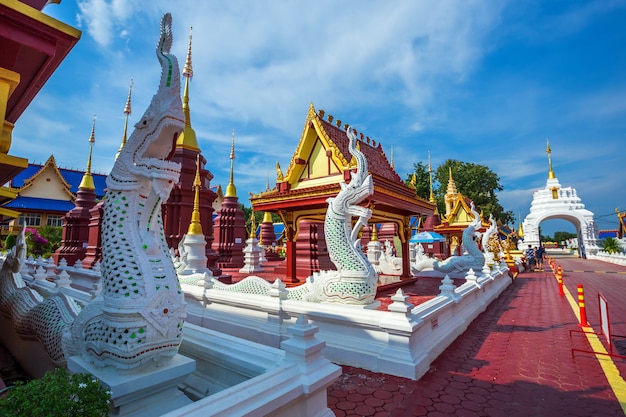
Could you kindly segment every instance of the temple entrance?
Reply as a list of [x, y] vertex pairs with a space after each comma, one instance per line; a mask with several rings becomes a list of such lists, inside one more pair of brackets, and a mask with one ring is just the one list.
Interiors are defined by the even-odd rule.
[[588, 255], [594, 255], [598, 252], [597, 240], [598, 232], [593, 213], [585, 208], [575, 189], [571, 187], [562, 188], [552, 169], [551, 149], [548, 142], [546, 152], [548, 156], [549, 171], [546, 186], [534, 192], [529, 215], [524, 220], [522, 224], [522, 235], [517, 248], [523, 250], [529, 246], [539, 246], [540, 242], [539, 226], [542, 221], [553, 219], [565, 220], [573, 224], [576, 229], [579, 256], [585, 259]]

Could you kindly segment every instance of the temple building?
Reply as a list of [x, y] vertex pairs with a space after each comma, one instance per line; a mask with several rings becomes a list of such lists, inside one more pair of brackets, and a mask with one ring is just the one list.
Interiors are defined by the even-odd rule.
[[[444, 197], [446, 212], [442, 218], [440, 224], [433, 226], [433, 231], [445, 237], [448, 248], [448, 255], [462, 255], [462, 233], [474, 220], [474, 215], [471, 211], [470, 206], [472, 201], [457, 190], [453, 177], [451, 167], [450, 169], [446, 193]], [[480, 229], [481, 232], [486, 229]], [[480, 221], [485, 226], [484, 222]]]
[[193, 73], [191, 55], [192, 37], [190, 32], [187, 56], [183, 71], [185, 82], [183, 98], [183, 110], [185, 117], [185, 128], [177, 140], [175, 150], [171, 161], [181, 163], [181, 171], [179, 180], [174, 186], [167, 201], [163, 206], [163, 217], [166, 240], [169, 247], [177, 248], [191, 221], [194, 202], [194, 190], [193, 186], [196, 173], [196, 161], [199, 160], [199, 169], [200, 181], [198, 209], [204, 225], [203, 229], [206, 242], [206, 254], [209, 267], [214, 275], [218, 276], [222, 273], [216, 265], [218, 255], [212, 248], [214, 238], [212, 221], [213, 209], [213, 203], [217, 196], [215, 192], [211, 190], [210, 182], [213, 178], [212, 173], [205, 168], [206, 158], [202, 156], [195, 132], [191, 125], [189, 98], [189, 88]]
[[[2, 207], [19, 213], [18, 218], [13, 219], [9, 218], [3, 222], [2, 235], [14, 234], [21, 230], [22, 225], [35, 229], [42, 226], [62, 226], [64, 217], [68, 212], [76, 207], [76, 200], [85, 172], [57, 167], [54, 156], [50, 156], [44, 165], [28, 163], [28, 167], [9, 181], [8, 186], [16, 190], [16, 197], [2, 205]], [[94, 189], [95, 199], [100, 200], [104, 195], [106, 175], [91, 173]]]
[[[7, 202], [16, 198], [18, 190], [3, 186], [19, 173], [30, 168], [27, 159], [9, 154], [12, 140], [12, 132], [15, 124], [46, 82], [80, 38], [82, 32], [45, 14], [41, 10], [50, 2], [47, 0], [0, 1], [0, 68], [0, 217], [16, 218], [20, 215], [19, 207], [14, 209], [6, 206]], [[56, 218], [55, 222], [60, 223], [60, 218]]]
[[[345, 132], [348, 126], [330, 115], [326, 117], [323, 110], [317, 112], [311, 103], [306, 117], [304, 128], [293, 157], [285, 173], [277, 163], [276, 188], [250, 197], [254, 210], [277, 213], [285, 223], [286, 251], [286, 278], [294, 282], [306, 277], [319, 270], [334, 269], [325, 246], [323, 224], [327, 206], [327, 199], [336, 195], [339, 191], [341, 181], [350, 182], [350, 173], [357, 167], [348, 150], [348, 139]], [[403, 263], [402, 277], [410, 276], [409, 255], [410, 224], [412, 217], [434, 213], [435, 205], [416, 196], [414, 190], [405, 185], [388, 160], [380, 144], [361, 133], [357, 145], [367, 159], [369, 170], [373, 178], [374, 192], [367, 204], [373, 212], [369, 224], [389, 224], [395, 226], [401, 243]]]

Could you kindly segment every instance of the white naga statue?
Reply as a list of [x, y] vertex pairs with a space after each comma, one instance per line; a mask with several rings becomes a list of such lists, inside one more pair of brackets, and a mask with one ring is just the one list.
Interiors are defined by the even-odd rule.
[[481, 219], [480, 215], [475, 209], [474, 203], [472, 201], [470, 209], [474, 217], [472, 223], [465, 228], [462, 234], [462, 240], [463, 254], [459, 256], [452, 256], [443, 261], [437, 260], [433, 262], [433, 269], [444, 273], [468, 271], [471, 267], [475, 271], [481, 270], [485, 262], [485, 257], [475, 240], [480, 238], [480, 232], [477, 231], [481, 226]]
[[101, 366], [111, 365], [123, 369], [133, 369], [148, 361], [172, 358], [177, 353], [181, 342], [186, 311], [183, 293], [165, 240], [161, 215], [161, 204], [168, 199], [172, 186], [179, 180], [180, 164], [165, 160], [172, 151], [177, 137], [184, 127], [184, 118], [180, 93], [180, 76], [177, 58], [169, 53], [172, 42], [171, 15], [165, 14], [161, 23], [161, 35], [155, 52], [162, 67], [159, 87], [148, 108], [120, 153], [106, 182], [107, 186], [102, 227], [102, 294], [83, 309], [64, 338], [64, 348], [69, 355], [80, 355], [86, 360]]

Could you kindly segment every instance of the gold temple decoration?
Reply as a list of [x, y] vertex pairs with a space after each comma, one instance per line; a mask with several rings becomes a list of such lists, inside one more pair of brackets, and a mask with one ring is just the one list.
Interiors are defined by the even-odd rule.
[[250, 240], [255, 238], [256, 227], [255, 216], [254, 210], [251, 210], [251, 225], [249, 235]]
[[89, 139], [90, 148], [89, 149], [89, 154], [86, 172], [82, 178], [81, 182], [79, 186], [79, 189], [91, 190], [95, 190], [95, 187], [92, 175], [91, 176], [91, 171], [92, 153], [93, 145], [95, 142], [95, 131], [96, 115], [94, 115], [91, 132]]
[[546, 139], [547, 146], [546, 147], [546, 152], [548, 157], [549, 169], [548, 179], [552, 179], [556, 178], [555, 174], [554, 173], [551, 158], [551, 150], [550, 146], [549, 141], [550, 140]]
[[125, 115], [125, 120], [123, 134], [121, 144], [116, 154], [115, 159], [117, 159], [120, 153], [125, 145], [127, 140], [127, 136], [128, 124], [129, 117], [132, 113], [131, 102], [132, 88], [133, 84], [133, 80], [131, 78], [130, 82], [128, 95], [127, 100], [125, 104], [123, 112]]
[[195, 132], [191, 126], [189, 100], [189, 85], [190, 81], [193, 76], [193, 72], [191, 55], [192, 51], [192, 27], [190, 27], [188, 49], [185, 63], [182, 74], [185, 79], [185, 84], [183, 98], [183, 111], [185, 118], [185, 126], [183, 131], [178, 138], [176, 144], [177, 148], [183, 148], [195, 151], [200, 151]]
[[276, 165], [276, 169], [277, 181], [281, 181], [284, 179], [284, 175], [280, 166], [279, 162], [277, 160]]
[[226, 192], [225, 197], [237, 197], [236, 188], [234, 184], [234, 167], [235, 153], [234, 140], [235, 134], [233, 128], [232, 135], [232, 140], [230, 156], [231, 163], [230, 164], [230, 176], [229, 183], [226, 188]]
[[200, 219], [199, 200], [199, 193], [202, 186], [200, 176], [200, 157], [199, 153], [196, 157], [196, 171], [194, 181], [193, 183], [194, 195], [193, 209], [190, 223], [187, 234], [192, 235], [203, 235], [202, 227]]

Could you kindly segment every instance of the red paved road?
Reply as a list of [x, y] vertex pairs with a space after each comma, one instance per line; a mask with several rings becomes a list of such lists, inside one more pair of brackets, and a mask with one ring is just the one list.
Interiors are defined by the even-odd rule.
[[[547, 416], [624, 416], [622, 410], [605, 377], [597, 360], [590, 355], [581, 354], [571, 359], [569, 329], [578, 329], [576, 317], [567, 301], [558, 295], [558, 285], [550, 272], [522, 273], [518, 278], [433, 364], [430, 371], [418, 381], [374, 373], [351, 367], [343, 367], [344, 373], [329, 390], [329, 405], [337, 416], [499, 416], [508, 417]], [[589, 291], [594, 291], [594, 285], [611, 290], [611, 313], [615, 317], [619, 314], [612, 297], [626, 299], [626, 287], [622, 281], [600, 281], [589, 278]], [[566, 273], [566, 285], [576, 294], [572, 276]], [[574, 340], [577, 348], [589, 348], [585, 338]], [[567, 271], [569, 259], [562, 261]], [[593, 324], [594, 318], [590, 311], [589, 319]], [[624, 321], [625, 315], [621, 315], [620, 321]]]

